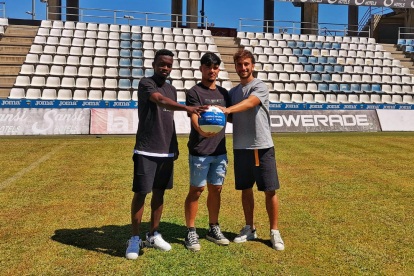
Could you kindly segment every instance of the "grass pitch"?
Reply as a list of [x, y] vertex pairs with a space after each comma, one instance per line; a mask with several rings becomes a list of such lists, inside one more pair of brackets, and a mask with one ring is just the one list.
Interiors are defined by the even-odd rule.
[[[130, 214], [133, 136], [104, 136], [99, 139], [92, 136], [14, 137], [0, 137], [0, 275], [414, 275], [414, 133], [338, 133], [334, 134], [274, 134], [274, 138], [281, 188], [278, 192], [280, 203], [279, 225], [286, 247], [285, 251], [277, 252], [270, 248], [268, 222], [262, 193], [255, 191], [256, 206], [255, 213], [259, 239], [242, 244], [231, 243], [228, 247], [220, 247], [205, 240], [208, 224], [206, 194], [202, 195], [196, 223], [202, 249], [196, 253], [187, 251], [183, 244], [185, 232], [184, 202], [188, 188], [187, 137], [179, 137], [180, 157], [176, 163], [174, 189], [167, 193], [160, 231], [166, 240], [172, 243], [173, 250], [165, 253], [144, 247], [138, 260], [130, 262], [124, 258], [126, 243], [130, 236]], [[220, 218], [221, 228], [231, 241], [244, 225], [240, 192], [235, 191], [230, 136], [227, 141], [230, 161], [229, 172], [223, 188]], [[148, 231], [149, 211], [148, 207], [144, 214], [143, 234]]]

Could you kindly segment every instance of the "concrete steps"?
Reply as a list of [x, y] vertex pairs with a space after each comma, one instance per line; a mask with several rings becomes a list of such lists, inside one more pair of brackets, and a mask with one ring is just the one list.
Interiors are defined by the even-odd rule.
[[229, 74], [230, 81], [232, 81], [233, 86], [237, 86], [240, 82], [240, 80], [238, 76], [234, 67], [233, 55], [240, 49], [244, 48], [240, 46], [239, 39], [235, 38], [227, 37], [214, 37], [215, 43], [221, 56], [222, 62], [224, 63], [226, 70]]
[[0, 88], [0, 99], [7, 99], [10, 93], [10, 88]]
[[20, 71], [22, 63], [23, 64], [33, 42], [38, 30], [38, 26], [14, 25], [9, 25], [4, 35], [0, 41], [0, 98], [7, 98], [18, 74]]
[[0, 76], [17, 76], [20, 71], [21, 67], [20, 65], [16, 65], [18, 66], [13, 66], [1, 67], [0, 65]]
[[403, 66], [409, 69], [411, 74], [414, 74], [414, 65], [413, 61], [410, 56], [406, 55], [403, 51], [398, 49], [397, 45], [391, 44], [379, 44], [382, 45], [385, 51], [390, 52], [392, 57], [395, 59], [401, 60], [400, 61], [402, 66]]
[[30, 47], [28, 46], [0, 46], [0, 55], [22, 55], [26, 56], [28, 53], [30, 49]]

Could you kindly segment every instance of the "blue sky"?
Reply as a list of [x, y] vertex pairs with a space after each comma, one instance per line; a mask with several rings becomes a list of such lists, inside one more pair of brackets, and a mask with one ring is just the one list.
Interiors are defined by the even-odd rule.
[[[205, 0], [205, 13], [208, 18], [208, 22], [214, 22], [216, 27], [222, 27], [239, 28], [239, 18], [259, 19], [263, 19], [263, 0], [250, 1], [244, 0]], [[171, 0], [119, 0], [115, 1], [105, 0], [79, 0], [80, 7], [87, 8], [118, 10], [165, 13], [171, 13]], [[319, 22], [328, 23], [347, 24], [348, 7], [341, 5], [325, 5], [321, 4], [319, 7]], [[6, 16], [10, 18], [21, 18], [30, 19], [31, 15], [24, 13], [32, 10], [32, 0], [6, 0]], [[275, 20], [284, 21], [300, 21], [300, 13], [301, 9], [294, 7], [292, 3], [275, 1]], [[38, 0], [36, 0], [36, 19], [46, 19], [46, 5]], [[359, 16], [361, 18], [367, 9], [366, 7], [360, 7]], [[106, 20], [107, 23], [113, 23], [113, 20], [107, 19], [96, 19], [95, 17], [94, 21], [101, 22]], [[128, 24], [127, 20], [118, 20], [118, 24]], [[186, 0], [183, 0], [183, 9], [185, 14], [186, 8]], [[153, 18], [165, 19], [168, 17], [162, 16], [153, 16]], [[109, 12], [107, 13], [100, 13], [100, 15], [109, 16], [113, 14]], [[118, 12], [118, 16], [123, 17], [124, 14]], [[201, 0], [199, 0], [199, 9], [201, 9]], [[65, 5], [66, 0], [62, 0], [62, 5]], [[143, 20], [142, 23], [137, 25], [144, 25]], [[90, 15], [94, 12], [89, 11]], [[253, 1], [257, 3], [252, 5]]]

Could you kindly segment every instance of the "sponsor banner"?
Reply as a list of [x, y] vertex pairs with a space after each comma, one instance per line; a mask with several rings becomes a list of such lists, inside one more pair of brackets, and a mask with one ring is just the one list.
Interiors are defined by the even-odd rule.
[[314, 110], [279, 110], [281, 111], [270, 110], [271, 124], [271, 132], [334, 132], [363, 131], [381, 131], [377, 115], [375, 110], [359, 110], [361, 111], [343, 110], [320, 111]]
[[[138, 126], [138, 109], [91, 109], [91, 115], [90, 134], [136, 134]], [[189, 134], [191, 129], [191, 123], [189, 118], [186, 112], [182, 111], [175, 111], [174, 116], [176, 131], [177, 134]], [[226, 133], [232, 133], [232, 124], [227, 124]]]
[[[98, 108], [135, 109], [139, 106], [137, 101], [83, 101], [69, 100], [65, 101], [57, 100], [40, 100], [9, 99], [5, 100], [0, 100], [0, 108]], [[329, 104], [307, 103], [270, 103], [270, 110], [362, 110], [385, 109], [410, 110], [414, 110], [414, 105], [377, 104]], [[178, 102], [184, 104], [186, 102]]]
[[90, 109], [45, 109], [35, 108], [31, 109], [21, 108], [15, 108], [11, 109], [7, 108], [0, 108], [0, 135], [32, 135], [75, 134], [89, 134]]
[[377, 110], [377, 112], [382, 131], [414, 131], [414, 110]]
[[410, 110], [414, 110], [414, 105], [407, 105], [385, 104], [337, 104], [331, 103], [327, 104], [313, 103], [270, 103], [270, 110], [364, 110], [387, 109]]
[[91, 109], [91, 115], [90, 134], [135, 134], [137, 130], [138, 124], [138, 114], [137, 109]]
[[67, 100], [37, 100], [15, 99], [8, 99], [4, 100], [0, 100], [0, 108], [55, 108], [53, 109], [62, 108], [137, 108], [137, 101], [89, 101]]
[[365, 6], [385, 7], [394, 8], [414, 8], [414, 1], [400, 0], [273, 0], [276, 1], [294, 2], [303, 3], [308, 3], [329, 4], [348, 5]]

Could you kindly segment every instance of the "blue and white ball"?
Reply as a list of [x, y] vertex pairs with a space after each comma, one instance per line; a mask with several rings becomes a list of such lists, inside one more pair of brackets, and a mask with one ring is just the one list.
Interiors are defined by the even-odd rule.
[[219, 108], [212, 106], [210, 106], [206, 112], [200, 114], [201, 118], [198, 119], [198, 123], [200, 127], [203, 132], [216, 133], [220, 132], [222, 130], [226, 123], [226, 119], [225, 115]]

